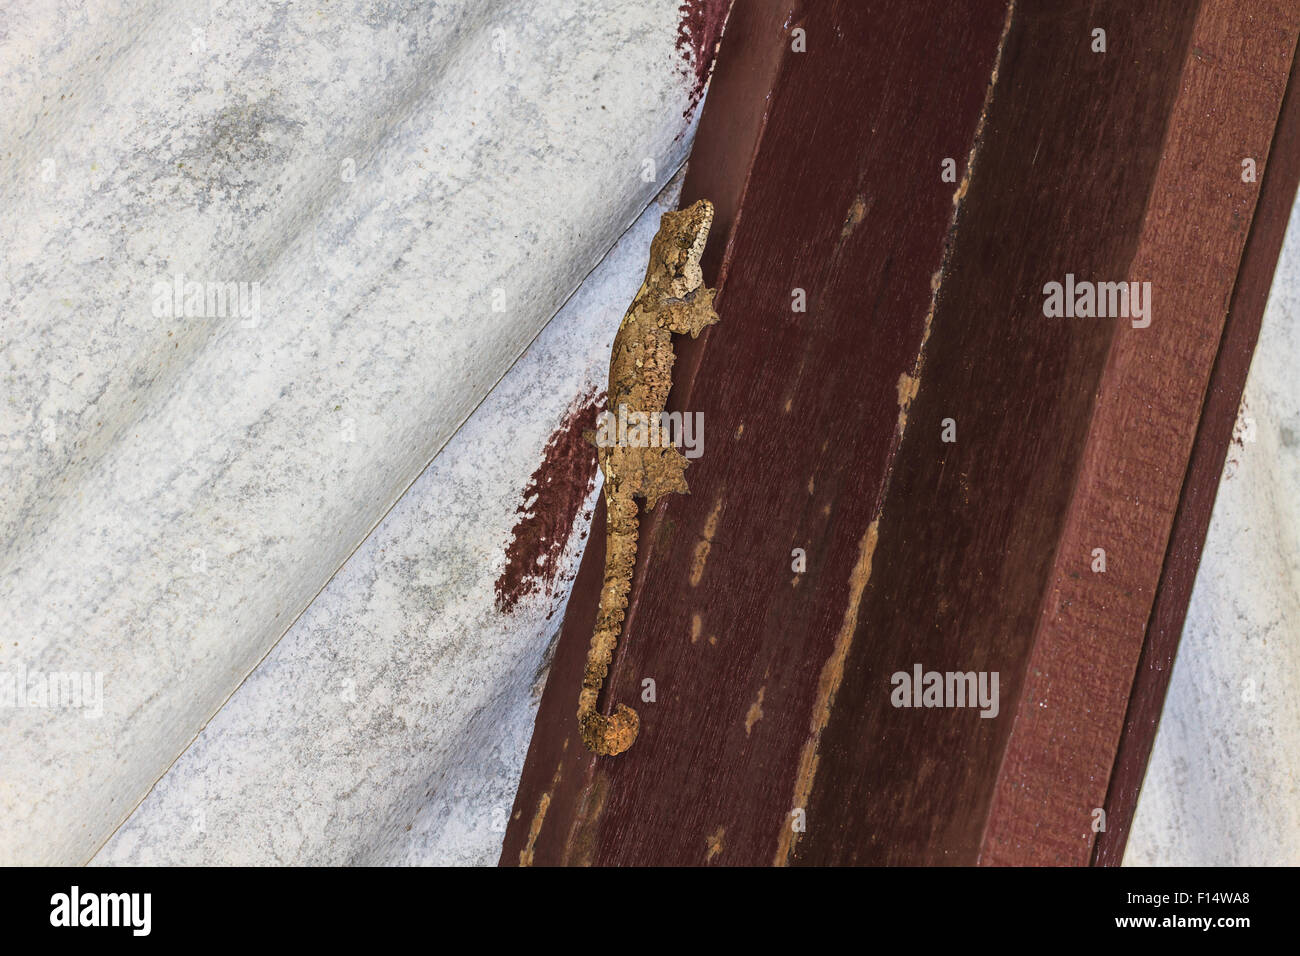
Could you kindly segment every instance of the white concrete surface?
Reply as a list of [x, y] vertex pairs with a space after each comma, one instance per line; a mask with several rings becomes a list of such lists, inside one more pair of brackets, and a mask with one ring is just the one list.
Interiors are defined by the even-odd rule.
[[600, 482], [596, 473], [563, 552], [555, 588], [522, 598], [509, 614], [497, 611], [494, 590], [522, 494], [551, 437], [575, 403], [605, 390], [613, 335], [644, 274], [646, 252], [663, 210], [676, 207], [676, 181], [627, 233], [308, 609], [99, 854], [95, 864], [495, 864], [543, 687], [549, 647], [560, 625]]
[[[8, 2], [0, 29], [0, 382], [0, 677], [19, 690], [0, 702], [0, 863], [83, 863], [114, 831], [422, 470], [676, 169], [689, 148], [689, 75], [677, 48], [678, 3], [623, 0], [581, 6], [550, 0], [308, 4], [91, 1], [77, 6]], [[258, 296], [242, 315], [220, 315], [200, 295], [187, 315], [169, 314], [166, 286], [178, 278], [203, 284], [256, 283]], [[66, 697], [54, 674], [89, 674], [88, 701]], [[286, 857], [297, 847], [290, 835], [267, 839]], [[323, 824], [329, 813], [303, 802], [302, 815]]]

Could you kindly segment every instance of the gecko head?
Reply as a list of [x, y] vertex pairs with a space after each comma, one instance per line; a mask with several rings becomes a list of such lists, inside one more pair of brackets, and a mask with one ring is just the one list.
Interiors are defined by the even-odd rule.
[[652, 243], [650, 262], [646, 278], [648, 284], [658, 287], [668, 298], [683, 298], [703, 285], [700, 261], [713, 219], [714, 211], [712, 204], [706, 200], [699, 200], [683, 210], [666, 212], [662, 218], [660, 228]]

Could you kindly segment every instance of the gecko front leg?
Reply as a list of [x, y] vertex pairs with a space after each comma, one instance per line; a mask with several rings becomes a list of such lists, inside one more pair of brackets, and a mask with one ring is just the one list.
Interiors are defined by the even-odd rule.
[[[617, 418], [622, 411], [654, 416], [662, 414], [671, 385], [671, 373], [675, 358], [671, 337], [673, 333], [695, 335], [719, 319], [713, 307], [715, 290], [705, 289], [699, 261], [712, 223], [713, 205], [702, 199], [686, 209], [665, 214], [653, 242], [645, 281], [624, 317], [615, 340], [611, 362], [606, 414]], [[636, 560], [639, 515], [635, 497], [645, 498], [649, 511], [668, 493], [689, 493], [684, 474], [688, 462], [679, 448], [671, 445], [645, 447], [627, 444], [626, 436], [619, 435], [599, 449], [607, 513], [605, 569], [596, 622], [588, 654], [578, 708], [579, 729], [585, 745], [599, 756], [615, 755], [629, 749], [639, 732], [639, 717], [634, 709], [620, 703], [611, 716], [598, 711], [598, 699], [622, 628]]]

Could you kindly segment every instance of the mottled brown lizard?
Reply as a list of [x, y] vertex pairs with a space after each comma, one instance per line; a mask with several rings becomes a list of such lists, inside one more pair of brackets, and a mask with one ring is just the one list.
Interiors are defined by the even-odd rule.
[[[621, 322], [612, 350], [606, 416], [619, 416], [620, 410], [656, 417], [663, 411], [671, 385], [674, 356], [672, 333], [698, 335], [702, 329], [719, 321], [713, 305], [716, 290], [704, 288], [700, 260], [713, 218], [712, 204], [703, 199], [682, 210], [665, 213], [652, 244], [645, 280]], [[637, 552], [638, 508], [635, 497], [644, 498], [649, 511], [668, 493], [689, 493], [684, 473], [689, 462], [677, 446], [642, 447], [628, 444], [621, 434], [616, 441], [598, 442], [607, 511], [605, 569], [596, 622], [588, 654], [577, 714], [583, 742], [597, 755], [616, 755], [628, 749], [636, 739], [640, 723], [636, 711], [622, 703], [608, 716], [597, 711], [598, 698], [623, 624]]]

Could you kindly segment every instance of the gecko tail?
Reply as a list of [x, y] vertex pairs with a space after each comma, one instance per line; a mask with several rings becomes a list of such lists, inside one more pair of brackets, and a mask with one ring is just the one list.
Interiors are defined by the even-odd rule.
[[591, 751], [599, 756], [613, 756], [628, 750], [635, 741], [639, 730], [639, 717], [636, 711], [624, 704], [618, 704], [613, 715], [607, 716], [594, 711], [586, 714], [580, 719], [580, 728], [584, 742]]
[[639, 718], [635, 711], [621, 703], [610, 716], [602, 714], [597, 709], [599, 695], [607, 675], [624, 621], [637, 549], [638, 523], [635, 503], [629, 497], [613, 501], [608, 500], [605, 573], [594, 630], [588, 654], [577, 715], [582, 739], [590, 750], [599, 756], [612, 756], [627, 750], [635, 740], [639, 729]]

